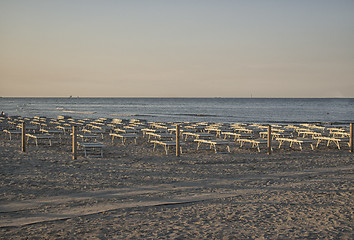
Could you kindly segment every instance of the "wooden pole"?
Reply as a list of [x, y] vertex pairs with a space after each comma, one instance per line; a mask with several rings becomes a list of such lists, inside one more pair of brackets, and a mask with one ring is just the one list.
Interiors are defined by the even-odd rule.
[[72, 128], [72, 146], [73, 160], [76, 160], [77, 158], [77, 128], [78, 127], [74, 126]]
[[267, 144], [268, 150], [267, 154], [270, 155], [272, 150], [272, 136], [271, 129], [271, 125], [268, 125], [268, 137], [267, 141], [268, 139]]
[[22, 132], [21, 136], [22, 134], [21, 138], [22, 148], [22, 152], [26, 152], [26, 125], [24, 121], [22, 124], [22, 129], [21, 134]]
[[177, 124], [176, 127], [176, 156], [179, 157], [180, 155], [180, 125]]
[[350, 152], [353, 152], [353, 123], [350, 123], [350, 143], [349, 141], [350, 148]]

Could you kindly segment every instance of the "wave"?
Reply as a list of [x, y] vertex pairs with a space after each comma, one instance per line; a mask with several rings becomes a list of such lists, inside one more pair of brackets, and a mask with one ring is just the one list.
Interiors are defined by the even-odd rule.
[[111, 116], [126, 117], [157, 117], [153, 115], [142, 114], [108, 114]]
[[186, 116], [201, 117], [220, 117], [219, 115], [207, 114], [202, 114], [194, 113], [196, 114], [190, 113], [192, 114], [183, 113], [179, 113], [181, 114], [172, 114], [170, 115], [182, 116]]
[[87, 114], [93, 114], [97, 112], [92, 111], [77, 111], [63, 110], [62, 112], [68, 113], [72, 113]]
[[125, 117], [136, 116], [136, 114], [108, 114], [111, 116]]

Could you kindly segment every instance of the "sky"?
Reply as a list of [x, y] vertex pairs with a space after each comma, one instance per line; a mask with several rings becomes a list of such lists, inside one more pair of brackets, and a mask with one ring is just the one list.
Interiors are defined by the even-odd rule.
[[316, 97], [354, 97], [354, 0], [348, 0], [145, 0], [0, 0], [0, 97], [43, 96], [63, 97], [71, 96], [90, 97]]

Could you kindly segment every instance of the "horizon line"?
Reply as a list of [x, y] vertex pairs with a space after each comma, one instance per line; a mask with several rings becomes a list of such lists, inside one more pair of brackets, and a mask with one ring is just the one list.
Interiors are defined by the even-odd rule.
[[219, 96], [0, 96], [0, 98], [66, 98], [70, 99], [87, 98], [225, 98], [223, 99], [230, 98], [228, 99], [236, 98], [253, 99], [253, 98], [257, 99], [267, 98], [271, 99], [272, 98], [283, 99], [287, 99], [291, 98], [296, 99], [302, 99], [306, 98], [313, 99], [319, 99], [323, 98], [336, 99], [354, 98], [354, 97], [330, 97], [326, 96], [316, 97], [304, 97], [306, 96], [296, 97], [293, 96], [289, 97], [275, 97], [263, 96], [241, 97], [231, 97], [227, 96], [223, 97]]

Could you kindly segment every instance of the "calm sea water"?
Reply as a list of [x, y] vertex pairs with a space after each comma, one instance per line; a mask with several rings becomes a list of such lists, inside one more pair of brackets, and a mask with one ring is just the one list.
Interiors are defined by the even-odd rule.
[[66, 115], [76, 118], [97, 118], [144, 119], [150, 121], [168, 122], [173, 121], [208, 122], [241, 122], [248, 123], [252, 122], [267, 123], [296, 123], [300, 122], [343, 123], [354, 122], [354, 98], [338, 99], [299, 99], [246, 98], [0, 98], [0, 111], [3, 111], [10, 116], [22, 116], [26, 117], [41, 116], [53, 117], [55, 118], [59, 115]]

